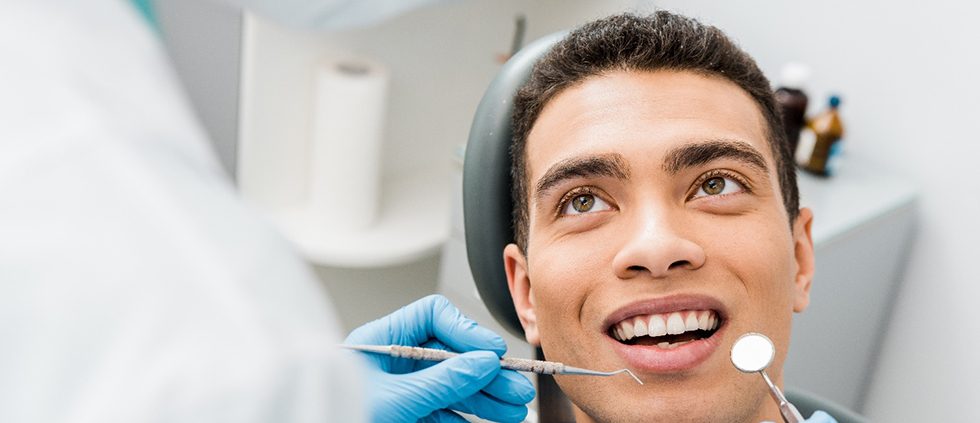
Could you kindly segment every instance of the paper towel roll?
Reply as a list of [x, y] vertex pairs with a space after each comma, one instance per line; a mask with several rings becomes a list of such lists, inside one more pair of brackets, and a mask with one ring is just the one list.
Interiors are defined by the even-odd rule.
[[367, 228], [374, 223], [379, 213], [381, 182], [381, 149], [385, 116], [388, 73], [381, 65], [366, 61], [336, 61], [321, 64], [316, 73], [310, 173], [310, 211], [318, 227], [332, 230], [353, 231]]

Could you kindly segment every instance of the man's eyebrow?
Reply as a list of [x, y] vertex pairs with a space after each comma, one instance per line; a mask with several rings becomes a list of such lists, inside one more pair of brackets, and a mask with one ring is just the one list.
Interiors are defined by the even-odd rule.
[[762, 154], [747, 142], [736, 140], [711, 140], [682, 146], [669, 151], [665, 156], [663, 164], [663, 170], [671, 174], [676, 174], [682, 170], [706, 164], [715, 160], [726, 158], [739, 161], [756, 168], [766, 175], [769, 175], [769, 168]]
[[628, 165], [621, 155], [616, 153], [575, 157], [563, 160], [551, 166], [538, 181], [535, 192], [537, 197], [541, 197], [546, 192], [565, 180], [574, 178], [605, 177], [613, 177], [619, 179], [628, 179], [630, 174]]

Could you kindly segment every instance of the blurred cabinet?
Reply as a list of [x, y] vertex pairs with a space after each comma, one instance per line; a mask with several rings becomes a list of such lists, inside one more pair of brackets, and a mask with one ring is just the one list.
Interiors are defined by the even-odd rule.
[[795, 317], [793, 338], [785, 367], [785, 382], [817, 393], [856, 410], [861, 410], [875, 367], [895, 296], [899, 288], [905, 261], [913, 238], [917, 190], [911, 181], [897, 172], [879, 167], [857, 157], [848, 157], [837, 176], [827, 179], [817, 178], [803, 173], [799, 174], [801, 205], [812, 208], [815, 216], [813, 230], [816, 258], [816, 270], [809, 309]]

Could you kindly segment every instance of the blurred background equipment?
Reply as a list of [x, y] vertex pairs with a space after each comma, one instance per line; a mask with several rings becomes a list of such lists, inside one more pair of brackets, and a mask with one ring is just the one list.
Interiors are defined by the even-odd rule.
[[800, 138], [800, 133], [806, 122], [806, 114], [808, 102], [808, 97], [803, 89], [810, 72], [808, 66], [798, 63], [788, 63], [782, 68], [780, 85], [775, 91], [775, 99], [781, 110], [786, 139], [791, 152], [795, 152]]
[[797, 150], [797, 156], [802, 169], [815, 175], [824, 177], [833, 175], [837, 169], [842, 154], [842, 138], [844, 134], [844, 129], [838, 109], [840, 105], [840, 96], [833, 95], [829, 97], [827, 109], [809, 121], [802, 132], [800, 145]]

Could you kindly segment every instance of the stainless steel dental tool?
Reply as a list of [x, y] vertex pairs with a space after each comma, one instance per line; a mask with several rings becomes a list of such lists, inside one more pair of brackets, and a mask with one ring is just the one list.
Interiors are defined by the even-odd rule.
[[786, 398], [781, 391], [770, 379], [765, 370], [771, 363], [775, 355], [775, 347], [772, 341], [763, 334], [750, 332], [739, 337], [734, 344], [731, 351], [731, 361], [736, 368], [745, 373], [760, 373], [768, 386], [771, 396], [777, 403], [784, 422], [789, 423], [801, 423], [805, 421], [800, 412]]
[[[628, 369], [606, 372], [597, 371], [568, 366], [563, 363], [528, 359], [504, 357], [500, 359], [501, 367], [506, 369], [544, 374], [599, 376], [610, 376], [625, 373], [642, 385], [643, 383], [635, 374]], [[359, 351], [415, 360], [434, 361], [442, 361], [460, 355], [456, 353], [437, 349], [392, 345], [339, 345], [343, 348]]]

